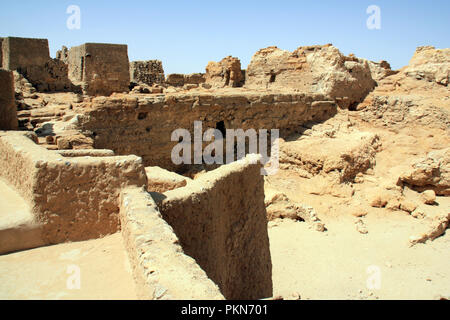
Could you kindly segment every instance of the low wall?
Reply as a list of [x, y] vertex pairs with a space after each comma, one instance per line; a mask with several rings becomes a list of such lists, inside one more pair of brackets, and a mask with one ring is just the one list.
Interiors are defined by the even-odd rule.
[[311, 121], [323, 121], [333, 116], [338, 111], [335, 102], [330, 102], [322, 95], [246, 92], [234, 88], [232, 93], [221, 91], [215, 94], [197, 92], [161, 95], [143, 95], [139, 96], [119, 95], [112, 97], [99, 97], [94, 99], [91, 105], [85, 109], [79, 120], [81, 130], [94, 138], [94, 147], [100, 149], [112, 149], [117, 155], [135, 154], [143, 158], [145, 166], [157, 166], [173, 171], [180, 168], [171, 162], [171, 151], [178, 142], [171, 142], [171, 135], [174, 130], [181, 128], [189, 130], [193, 138], [194, 126], [194, 121], [202, 121], [203, 131], [209, 128], [216, 128], [220, 122], [227, 129], [268, 129], [279, 129], [281, 137], [296, 133], [302, 124]]
[[164, 193], [163, 198], [158, 204], [163, 218], [172, 226], [180, 240], [185, 253], [194, 258], [211, 279], [218, 285], [226, 299], [260, 299], [272, 296], [272, 268], [267, 227], [266, 212], [264, 202], [264, 181], [260, 171], [262, 165], [249, 163], [252, 154], [241, 160], [204, 174], [184, 187]]
[[107, 157], [83, 157], [67, 158], [55, 152], [49, 151], [37, 145], [23, 133], [17, 132], [0, 133], [0, 176], [13, 186], [29, 205], [35, 217], [36, 222], [42, 225], [42, 235], [44, 243], [53, 244], [68, 241], [77, 241], [97, 238], [120, 230], [119, 217], [119, 195], [121, 190], [128, 186], [146, 186], [147, 182], [145, 171], [140, 158], [135, 156]]
[[163, 220], [154, 201], [150, 195], [141, 188], [131, 187], [122, 191], [120, 205], [120, 217], [122, 229], [122, 234], [131, 264], [136, 285], [138, 297], [144, 299], [205, 300], [224, 299], [218, 288], [192, 258], [184, 254], [177, 237], [170, 226]]

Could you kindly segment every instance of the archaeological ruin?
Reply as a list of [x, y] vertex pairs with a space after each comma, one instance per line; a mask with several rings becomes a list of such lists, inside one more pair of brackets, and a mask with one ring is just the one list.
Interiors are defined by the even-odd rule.
[[[357, 254], [366, 258], [366, 253], [355, 243], [370, 238], [378, 246], [390, 247], [383, 235], [392, 232], [402, 247], [397, 250], [428, 258], [432, 249], [448, 257], [450, 209], [450, 90], [450, 49], [418, 48], [408, 67], [393, 71], [387, 61], [375, 62], [342, 53], [331, 44], [299, 47], [292, 52], [272, 46], [256, 51], [245, 70], [237, 57], [228, 56], [220, 61], [207, 63], [204, 72], [189, 74], [165, 74], [162, 60], [129, 61], [127, 44], [87, 43], [58, 51], [56, 58], [51, 58], [47, 39], [0, 38], [0, 188], [3, 194], [0, 218], [0, 262], [21, 253], [102, 239], [118, 234], [132, 276], [136, 299], [230, 299], [235, 300], [300, 298], [293, 288], [309, 281], [316, 283], [307, 295], [314, 299], [320, 286], [307, 270], [325, 273], [323, 265], [334, 266], [341, 234], [346, 236]], [[187, 163], [174, 163], [172, 151], [182, 143], [193, 160], [195, 151], [220, 140], [226, 153], [233, 152], [231, 162], [209, 164], [203, 158]], [[259, 144], [256, 152], [250, 146], [251, 129], [260, 137], [260, 130], [278, 130], [279, 137], [267, 137], [267, 145]], [[194, 138], [196, 121], [202, 123], [200, 144], [172, 134], [179, 128]], [[276, 155], [278, 168], [276, 174], [262, 175], [262, 169], [273, 164]], [[311, 253], [323, 251], [328, 260], [312, 261]], [[357, 270], [352, 258], [343, 254], [351, 271]], [[7, 200], [8, 194], [22, 206], [16, 210]], [[270, 162], [261, 157], [263, 146], [269, 149]], [[231, 134], [234, 129], [246, 134], [241, 141]], [[393, 264], [384, 256], [371, 264]], [[437, 286], [433, 292], [445, 295]], [[206, 139], [208, 129], [216, 130]], [[293, 244], [304, 246], [296, 252]]]

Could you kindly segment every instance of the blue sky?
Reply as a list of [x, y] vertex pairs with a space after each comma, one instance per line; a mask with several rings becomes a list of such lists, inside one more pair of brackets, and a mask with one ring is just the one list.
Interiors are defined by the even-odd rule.
[[[182, 73], [203, 72], [208, 61], [218, 61], [228, 55], [240, 58], [244, 69], [248, 64], [252, 56], [258, 49], [273, 45], [289, 50], [305, 45], [332, 43], [345, 54], [353, 53], [358, 56], [377, 61], [384, 59], [390, 62], [394, 69], [407, 65], [417, 46], [432, 45], [438, 48], [450, 48], [450, 0], [421, 1], [389, 0], [364, 0], [266, 1], [262, 0], [220, 1], [209, 0], [161, 1], [54, 0], [23, 0], [19, 1], [0, 1], [0, 37], [11, 36], [48, 38], [52, 57], [63, 44], [69, 47], [88, 42], [119, 43], [128, 44], [130, 60], [162, 59], [166, 73]], [[366, 26], [367, 15], [366, 10], [369, 5], [378, 5], [381, 10], [381, 30], [369, 30]], [[78, 5], [81, 10], [81, 30], [70, 30], [65, 26], [69, 15], [66, 10], [69, 5]]]

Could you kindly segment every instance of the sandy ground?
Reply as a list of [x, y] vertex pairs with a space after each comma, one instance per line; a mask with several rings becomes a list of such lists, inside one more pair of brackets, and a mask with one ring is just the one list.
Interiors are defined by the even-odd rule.
[[0, 178], [0, 229], [6, 229], [9, 227], [16, 226], [22, 224], [28, 223], [33, 220], [32, 214], [28, 207], [23, 200], [14, 189], [9, 186]]
[[363, 235], [357, 232], [350, 217], [339, 219], [333, 218], [327, 221], [328, 232], [322, 233], [309, 229], [306, 223], [284, 220], [276, 226], [270, 228], [269, 232], [273, 269], [274, 295], [288, 296], [295, 292], [305, 299], [434, 299], [440, 296], [450, 296], [450, 232], [430, 243], [417, 245], [411, 248], [406, 244], [410, 232], [409, 217], [395, 215], [391, 219], [378, 215], [369, 215], [367, 219], [368, 235]]
[[[367, 191], [388, 181], [395, 182], [399, 172], [398, 168], [409, 165], [414, 158], [421, 157], [433, 150], [448, 147], [450, 137], [441, 131], [421, 127], [397, 129], [378, 128], [360, 122], [350, 114], [352, 120], [359, 130], [377, 133], [380, 137], [383, 149], [377, 154], [375, 167], [370, 174], [365, 174], [362, 183], [353, 183], [354, 196], [337, 198], [327, 194], [318, 196], [308, 193], [311, 181], [300, 177], [293, 172], [281, 170], [275, 175], [266, 179], [266, 186], [286, 194], [291, 200], [312, 206], [329, 231], [322, 233], [310, 229], [306, 222], [296, 222], [286, 219], [270, 224], [269, 231], [273, 269], [274, 295], [288, 296], [296, 292], [304, 299], [434, 299], [441, 296], [450, 298], [450, 231], [431, 242], [409, 246], [409, 236], [417, 235], [426, 230], [426, 220], [416, 219], [404, 211], [393, 211], [383, 208], [371, 208], [365, 199]], [[351, 207], [362, 204], [368, 213], [363, 219], [369, 234], [362, 234], [357, 231], [355, 225], [356, 218], [351, 215]], [[428, 216], [450, 212], [450, 197], [438, 197], [435, 205], [423, 207]], [[419, 196], [413, 191], [407, 190], [409, 197]]]
[[[120, 233], [118, 233], [101, 239], [56, 245], [0, 256], [0, 299], [126, 299], [136, 299], [134, 284], [129, 263], [125, 251]], [[76, 277], [79, 271], [79, 282]], [[80, 288], [76, 289], [79, 283]]]

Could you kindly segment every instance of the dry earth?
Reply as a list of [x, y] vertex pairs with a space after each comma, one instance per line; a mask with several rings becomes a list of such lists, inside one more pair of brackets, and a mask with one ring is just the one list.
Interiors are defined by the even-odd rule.
[[[101, 239], [50, 246], [0, 256], [0, 299], [13, 299], [76, 300], [80, 299], [97, 300], [136, 299], [135, 286], [129, 263], [120, 233], [118, 233]], [[71, 287], [72, 281], [75, 274], [71, 266], [79, 266], [80, 274], [80, 289]]]

